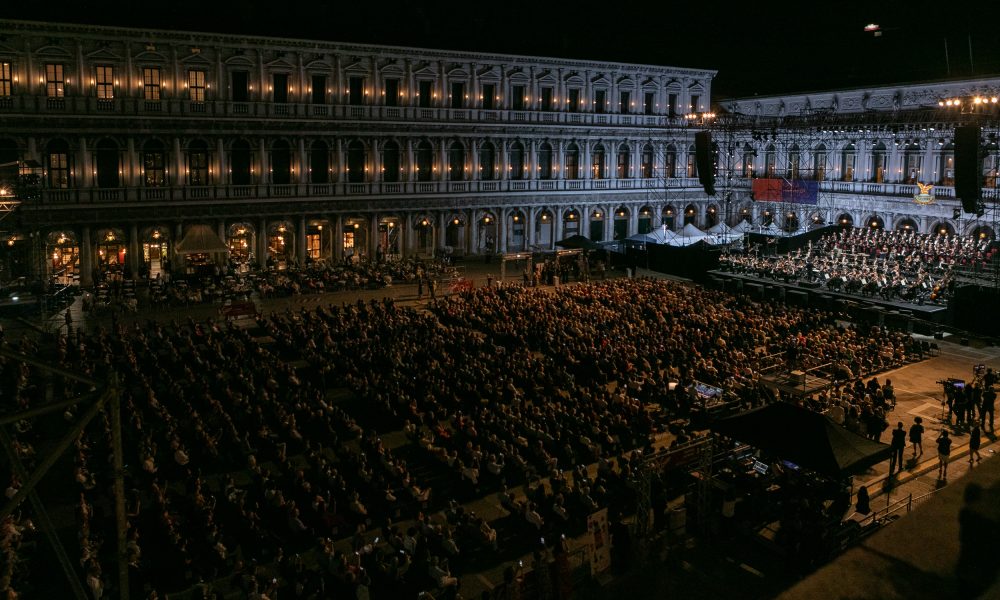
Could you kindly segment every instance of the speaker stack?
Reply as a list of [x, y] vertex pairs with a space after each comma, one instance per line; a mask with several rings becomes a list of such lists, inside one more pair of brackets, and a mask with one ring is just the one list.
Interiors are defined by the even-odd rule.
[[964, 213], [976, 214], [979, 210], [981, 195], [981, 177], [982, 169], [980, 151], [980, 141], [981, 131], [979, 126], [964, 126], [955, 128], [955, 194], [961, 201]]
[[700, 182], [703, 187], [706, 194], [710, 196], [715, 195], [714, 182], [714, 166], [712, 158], [712, 148], [711, 133], [708, 131], [702, 131], [695, 134], [695, 151], [696, 165]]

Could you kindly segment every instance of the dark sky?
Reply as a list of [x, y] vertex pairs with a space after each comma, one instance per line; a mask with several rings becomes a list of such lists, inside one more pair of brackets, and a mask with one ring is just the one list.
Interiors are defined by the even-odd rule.
[[[28, 19], [308, 38], [574, 58], [584, 58], [718, 69], [714, 92], [715, 98], [947, 78], [951, 78], [1000, 73], [1000, 16], [993, 1], [851, 0], [747, 1], [714, 0], [615, 2], [557, 0], [529, 2], [473, 0], [464, 3], [366, 0], [321, 2], [262, 0], [215, 2], [192, 0], [156, 1], [145, 3], [134, 0], [39, 0], [6, 3], [1, 16]], [[878, 38], [862, 30], [869, 21], [881, 25], [884, 34]]]

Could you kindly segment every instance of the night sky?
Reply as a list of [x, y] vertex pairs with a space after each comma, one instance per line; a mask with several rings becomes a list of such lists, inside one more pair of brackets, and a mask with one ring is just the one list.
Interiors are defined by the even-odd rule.
[[[148, 3], [148, 9], [135, 0], [6, 2], [1, 16], [10, 18], [261, 35], [559, 57], [621, 61], [717, 69], [714, 98], [953, 78], [1000, 73], [1000, 17], [993, 0], [932, 2], [887, 0], [748, 1], [618, 2], [595, 3], [587, 1], [513, 2], [474, 0], [465, 3], [402, 1], [310, 2], [247, 0], [240, 2], [201, 2], [194, 0]], [[884, 29], [881, 38], [863, 31], [865, 24], [874, 22]]]

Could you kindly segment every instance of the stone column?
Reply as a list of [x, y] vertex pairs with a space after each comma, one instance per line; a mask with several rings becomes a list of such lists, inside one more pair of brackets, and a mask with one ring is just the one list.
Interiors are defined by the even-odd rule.
[[295, 248], [296, 246], [296, 254], [295, 258], [300, 266], [305, 266], [307, 255], [306, 232], [307, 234], [306, 219], [304, 215], [300, 215], [298, 221], [297, 226]]
[[173, 167], [169, 169], [170, 173], [167, 173], [166, 182], [168, 186], [173, 185], [180, 186], [185, 183], [183, 154], [181, 148], [181, 139], [176, 136], [173, 140], [173, 152], [174, 154]]
[[131, 274], [131, 279], [136, 282], [139, 278], [138, 272], [139, 270], [139, 258], [140, 249], [138, 237], [139, 237], [137, 223], [131, 223], [129, 226], [129, 234], [127, 264]]
[[267, 145], [265, 139], [261, 138], [259, 141], [259, 156], [260, 173], [255, 183], [259, 185], [271, 183], [269, 164], [267, 153]]
[[84, 226], [81, 231], [80, 268], [80, 281], [81, 287], [89, 288], [94, 285], [93, 273], [94, 267], [94, 251], [91, 238], [91, 231], [89, 226]]
[[563, 231], [564, 207], [554, 207], [554, 213], [553, 234], [550, 246], [550, 249], [554, 247], [555, 242], [563, 240]]
[[497, 250], [502, 254], [507, 252], [507, 245], [508, 227], [507, 220], [509, 217], [507, 210], [502, 208], [496, 212], [499, 216], [498, 221]]
[[268, 255], [268, 237], [267, 220], [262, 217], [259, 221], [256, 241], [257, 243], [257, 260], [262, 270], [266, 266]]
[[122, 187], [132, 188], [137, 186], [139, 181], [139, 173], [141, 161], [137, 160], [137, 153], [134, 138], [130, 137], [127, 139], [126, 158], [124, 162], [125, 174], [122, 183]]
[[535, 244], [535, 238], [536, 208], [529, 208], [525, 214], [525, 232], [526, 246], [529, 248]]
[[343, 215], [338, 213], [333, 220], [333, 230], [332, 234], [333, 238], [333, 257], [336, 263], [343, 260]]

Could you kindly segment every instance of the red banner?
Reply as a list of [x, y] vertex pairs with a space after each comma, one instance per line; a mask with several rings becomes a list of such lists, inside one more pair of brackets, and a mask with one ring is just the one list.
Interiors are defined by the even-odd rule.
[[772, 178], [759, 178], [752, 181], [752, 192], [754, 201], [768, 201], [783, 202], [783, 180]]

